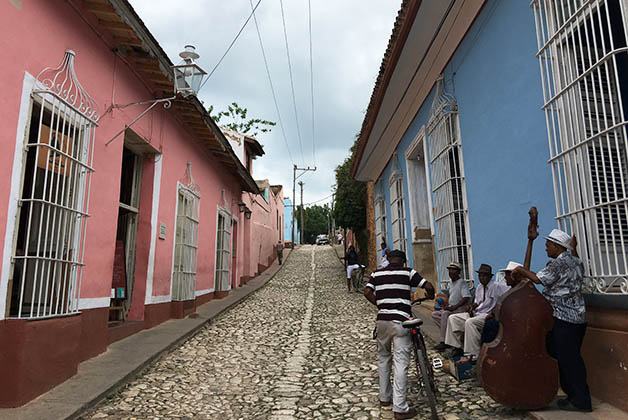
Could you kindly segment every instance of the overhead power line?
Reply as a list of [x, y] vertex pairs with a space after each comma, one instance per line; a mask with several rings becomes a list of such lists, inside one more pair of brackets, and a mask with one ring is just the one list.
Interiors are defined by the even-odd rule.
[[315, 140], [315, 128], [314, 105], [314, 89], [313, 66], [312, 41], [312, 37], [311, 0], [308, 0], [308, 13], [309, 35], [309, 48], [310, 68], [311, 102], [311, 111], [312, 133], [312, 146], [313, 164], [316, 165]]
[[253, 6], [252, 0], [249, 0], [252, 9], [253, 17], [262, 53], [263, 59], [271, 90], [273, 99], [277, 114], [280, 127], [287, 150], [290, 160], [294, 167], [294, 162], [291, 154], [289, 145], [285, 131], [284, 125], [282, 121], [280, 112], [270, 72], [260, 31]]
[[281, 13], [283, 25], [285, 43], [287, 56], [290, 79], [294, 111], [295, 115], [296, 125], [301, 155], [302, 163], [304, 163], [303, 151], [302, 142], [300, 131], [297, 108], [296, 103], [296, 98], [294, 88], [293, 76], [290, 57], [288, 39], [285, 18], [283, 4], [283, 0], [278, 0], [280, 1]]
[[306, 203], [302, 206], [306, 206], [310, 205], [315, 204], [328, 199], [332, 197], [333, 195], [333, 193], [325, 197], [318, 200], [307, 203]]
[[240, 35], [254, 14], [255, 11], [261, 2], [261, 0], [258, 0], [257, 4], [256, 4], [251, 13], [246, 20], [225, 52], [213, 69], [211, 71], [205, 81], [201, 85], [199, 89], [203, 87], [211, 77], [228, 53], [237, 40]]

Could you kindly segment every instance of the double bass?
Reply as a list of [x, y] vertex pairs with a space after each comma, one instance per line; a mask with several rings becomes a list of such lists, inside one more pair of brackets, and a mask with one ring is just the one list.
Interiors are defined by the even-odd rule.
[[[477, 365], [478, 378], [485, 391], [496, 401], [508, 407], [527, 410], [545, 407], [554, 399], [558, 389], [558, 370], [556, 361], [549, 356], [546, 349], [546, 337], [553, 327], [553, 318], [551, 306], [530, 281], [524, 279], [500, 297], [494, 311], [495, 319], [500, 323], [498, 335], [492, 342], [484, 344], [481, 350]], [[528, 243], [524, 266], [529, 269], [531, 260], [533, 240], [538, 236], [538, 211], [533, 207], [529, 211], [530, 219], [528, 227]]]

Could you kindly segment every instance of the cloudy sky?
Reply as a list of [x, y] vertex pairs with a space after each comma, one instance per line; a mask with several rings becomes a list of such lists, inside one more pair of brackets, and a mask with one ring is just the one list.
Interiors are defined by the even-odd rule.
[[[317, 166], [316, 172], [308, 172], [299, 179], [304, 181], [304, 203], [327, 203], [335, 181], [333, 169], [347, 157], [355, 135], [359, 132], [401, 0], [311, 0], [312, 24], [312, 54], [314, 85], [314, 125], [312, 119], [308, 17], [308, 0], [284, 0], [283, 5], [296, 102], [297, 118], [293, 101], [280, 0], [262, 0], [255, 12], [276, 96], [285, 137], [282, 133], [269, 82], [255, 25], [252, 18], [218, 68], [200, 91], [198, 98], [222, 111], [233, 101], [248, 109], [249, 116], [278, 122], [271, 132], [257, 135], [267, 154], [254, 162], [254, 178], [269, 179], [272, 184], [283, 184], [285, 196], [292, 197], [292, 166]], [[201, 56], [197, 63], [209, 72], [214, 68], [252, 11], [250, 0], [205, 0], [181, 1], [181, 7], [173, 7], [173, 0], [130, 0], [133, 6], [174, 63], [180, 62], [178, 54], [186, 44], [194, 44]], [[253, 7], [259, 0], [252, 0]]]

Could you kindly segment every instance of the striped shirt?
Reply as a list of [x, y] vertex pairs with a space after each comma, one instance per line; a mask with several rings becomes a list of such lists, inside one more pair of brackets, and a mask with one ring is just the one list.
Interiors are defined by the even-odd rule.
[[388, 265], [387, 267], [379, 269], [371, 274], [369, 282], [366, 286], [374, 291], [378, 310], [377, 320], [386, 321], [404, 321], [412, 317], [411, 310], [411, 288], [422, 287], [426, 281], [414, 269], [397, 265]]

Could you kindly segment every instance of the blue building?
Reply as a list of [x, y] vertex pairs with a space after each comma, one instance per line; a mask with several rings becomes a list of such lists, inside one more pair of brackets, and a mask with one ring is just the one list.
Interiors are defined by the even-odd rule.
[[[509, 260], [523, 262], [527, 243], [528, 211], [532, 205], [538, 209], [540, 230], [544, 235], [556, 226], [577, 236], [579, 253], [585, 264], [589, 327], [584, 349], [588, 368], [609, 372], [609, 376], [590, 378], [592, 393], [628, 411], [628, 403], [621, 401], [613, 387], [628, 383], [628, 371], [611, 374], [613, 363], [628, 358], [628, 349], [620, 339], [628, 328], [628, 195], [627, 120], [628, 105], [627, 2], [620, 0], [467, 1], [463, 0], [431, 1], [406, 0], [402, 3], [362, 127], [352, 174], [357, 180], [374, 182], [375, 228], [378, 240], [385, 238], [390, 247], [404, 250], [417, 270], [441, 288], [448, 288], [447, 264], [454, 259], [462, 264], [464, 278], [472, 285], [474, 270], [483, 262], [502, 269]], [[543, 238], [535, 242], [531, 269], [536, 272], [547, 263]], [[621, 319], [618, 325], [609, 321], [611, 316]]]
[[299, 242], [300, 234], [298, 231], [298, 226], [295, 226], [294, 233], [295, 240], [292, 240], [292, 227], [293, 217], [292, 219], [293, 211], [293, 206], [290, 198], [284, 198], [284, 211], [285, 215], [284, 220], [284, 237], [285, 241], [289, 241], [298, 244]]

